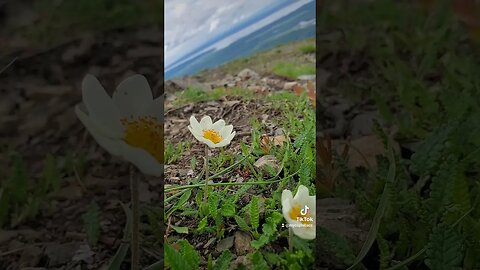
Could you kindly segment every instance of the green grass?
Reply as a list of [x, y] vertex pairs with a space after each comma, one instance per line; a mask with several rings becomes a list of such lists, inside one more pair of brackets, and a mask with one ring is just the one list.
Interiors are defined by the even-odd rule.
[[[238, 59], [225, 64], [215, 69], [214, 73], [222, 73], [235, 75], [243, 69], [248, 68], [260, 73], [265, 72], [271, 72], [275, 65], [283, 63], [291, 63], [297, 65], [301, 65], [305, 63], [305, 54], [301, 48], [304, 47], [308, 48], [314, 46], [315, 42], [315, 38], [311, 38], [282, 45], [270, 50], [260, 52], [245, 58]], [[206, 70], [198, 73], [198, 75], [203, 77], [208, 81], [210, 78], [215, 79], [212, 75], [212, 70]]]
[[189, 103], [195, 103], [213, 100], [217, 100], [224, 96], [236, 96], [241, 97], [246, 100], [254, 98], [255, 94], [253, 91], [235, 87], [231, 88], [227, 88], [219, 87], [221, 88], [216, 88], [210, 91], [207, 91], [203, 89], [189, 87], [183, 91], [178, 94], [173, 104], [177, 106], [183, 105]]
[[[83, 178], [85, 169], [85, 160], [83, 155], [76, 155], [70, 154], [63, 157], [55, 157], [52, 155], [47, 155], [43, 163], [43, 169], [41, 175], [37, 177], [32, 176], [30, 169], [20, 154], [13, 152], [8, 153], [9, 159], [9, 171], [6, 177], [0, 180], [0, 228], [14, 228], [26, 221], [34, 219], [43, 211], [50, 209], [51, 196], [60, 190], [63, 177], [72, 177]], [[62, 168], [57, 167], [58, 158], [64, 160]]]
[[301, 75], [311, 75], [316, 73], [315, 65], [311, 64], [295, 65], [297, 64], [289, 63], [279, 63], [274, 66], [272, 70], [273, 73], [282, 76], [292, 79], [296, 79], [297, 78]]
[[[291, 140], [282, 147], [276, 146], [266, 150], [261, 146], [260, 135], [266, 132], [255, 115], [251, 120], [252, 132], [251, 136], [252, 140], [251, 144], [241, 143], [240, 152], [234, 152], [228, 147], [209, 158], [209, 166], [215, 186], [211, 184], [209, 188], [208, 204], [203, 205], [203, 172], [188, 185], [166, 188], [165, 204], [166, 218], [173, 216], [187, 216], [189, 220], [195, 220], [197, 226], [186, 231], [181, 227], [174, 230], [181, 233], [183, 240], [172, 242], [167, 240], [165, 258], [168, 266], [173, 270], [191, 267], [197, 268], [200, 263], [200, 250], [195, 249], [189, 241], [197, 235], [220, 240], [228, 236], [226, 228], [231, 226], [248, 234], [252, 237], [251, 245], [254, 251], [246, 256], [251, 262], [270, 269], [275, 267], [292, 269], [311, 268], [314, 260], [314, 243], [295, 237], [295, 249], [290, 253], [287, 246], [277, 254], [269, 251], [272, 245], [277, 246], [284, 242], [289, 232], [280, 225], [285, 221], [281, 212], [281, 204], [280, 200], [283, 189], [295, 191], [300, 183], [310, 188], [310, 194], [315, 194], [314, 180], [315, 170], [315, 112], [306, 95], [298, 96], [290, 92], [274, 92], [267, 100], [282, 113], [273, 120], [278, 126], [283, 128], [285, 133]], [[268, 178], [261, 172], [254, 168], [253, 162], [265, 154], [273, 155], [281, 162], [282, 170]], [[200, 265], [205, 268], [211, 265], [212, 269], [228, 269], [234, 259], [230, 251], [225, 251], [219, 256], [205, 255], [206, 265]], [[179, 94], [186, 100], [204, 100], [212, 95], [191, 91], [187, 94]], [[236, 170], [249, 171], [247, 178], [240, 185], [232, 181]], [[241, 204], [239, 199], [248, 193], [253, 195], [247, 204]], [[171, 156], [171, 152], [174, 147], [166, 146], [166, 156]], [[265, 209], [264, 217], [260, 216], [260, 203]], [[180, 250], [172, 249], [170, 245], [180, 245]], [[198, 162], [190, 162], [186, 167], [191, 166]], [[186, 264], [177, 264], [182, 259]], [[174, 189], [178, 193], [171, 193]]]
[[300, 46], [299, 50], [304, 54], [314, 54], [316, 51], [316, 45], [314, 44], [307, 44]]

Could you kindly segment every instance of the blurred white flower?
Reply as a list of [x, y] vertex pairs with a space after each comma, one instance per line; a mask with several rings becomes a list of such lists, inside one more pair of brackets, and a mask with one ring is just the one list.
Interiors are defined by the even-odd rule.
[[204, 116], [199, 123], [196, 118], [192, 115], [190, 118], [190, 124], [188, 127], [191, 132], [196, 139], [206, 144], [211, 148], [222, 147], [227, 145], [231, 142], [235, 135], [235, 131], [233, 131], [233, 125], [226, 125], [225, 120], [221, 119], [213, 123], [211, 118], [208, 116]]
[[159, 176], [163, 173], [163, 157], [164, 153], [163, 142], [163, 95], [154, 100], [149, 84], [143, 75], [133, 75], [119, 84], [112, 98], [108, 95], [98, 80], [93, 75], [87, 74], [82, 83], [82, 102], [75, 107], [75, 111], [78, 117], [99, 144], [110, 153], [132, 163], [143, 173], [148, 175]]
[[294, 234], [301, 238], [310, 240], [315, 239], [316, 235], [315, 210], [316, 212], [316, 196], [309, 196], [309, 192], [307, 187], [300, 185], [294, 198], [290, 190], [284, 190], [282, 193], [282, 210], [284, 217], [288, 223], [288, 227], [292, 228]]

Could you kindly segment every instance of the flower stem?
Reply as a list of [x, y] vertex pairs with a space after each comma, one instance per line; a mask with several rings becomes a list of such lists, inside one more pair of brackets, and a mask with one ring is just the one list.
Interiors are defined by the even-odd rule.
[[132, 226], [131, 249], [131, 270], [139, 270], [139, 202], [138, 183], [138, 179], [135, 173], [135, 169], [133, 165], [130, 168], [130, 183], [131, 195], [132, 217]]
[[289, 227], [289, 234], [288, 238], [289, 248], [289, 252], [292, 252], [293, 250], [293, 233], [292, 228]]
[[[298, 174], [298, 171], [281, 179], [275, 180], [262, 181], [254, 182], [256, 181], [248, 182], [244, 182], [238, 183], [236, 182], [232, 183], [230, 182], [226, 183], [222, 182], [218, 183], [213, 183], [209, 185], [212, 186], [226, 186], [247, 185], [253, 185], [266, 184], [270, 184], [283, 181], [286, 179], [290, 178]], [[170, 188], [166, 188], [163, 193], [168, 193], [173, 191], [199, 187], [206, 185], [203, 183], [199, 183], [201, 184], [195, 184], [180, 186], [178, 186]]]
[[208, 151], [208, 147], [209, 146], [205, 145], [205, 166], [204, 164], [205, 170], [205, 183], [204, 200], [205, 204], [207, 203], [208, 195], [208, 190], [209, 172], [209, 164]]
[[[208, 185], [212, 186], [233, 186], [248, 185], [265, 184], [269, 184], [279, 182], [285, 179], [280, 179], [278, 180], [269, 181], [249, 182], [243, 182], [239, 183], [235, 182], [228, 182], [214, 183]], [[201, 187], [207, 185], [204, 183], [199, 183], [201, 184], [196, 184], [181, 186], [169, 188], [164, 191], [166, 193], [178, 190], [181, 190], [191, 188]]]

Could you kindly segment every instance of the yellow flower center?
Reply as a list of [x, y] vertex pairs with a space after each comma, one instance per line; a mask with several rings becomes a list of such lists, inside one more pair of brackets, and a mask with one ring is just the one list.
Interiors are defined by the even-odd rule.
[[153, 156], [159, 163], [163, 164], [164, 153], [163, 142], [163, 125], [160, 124], [156, 117], [150, 116], [143, 116], [132, 120], [124, 118], [120, 120], [125, 128], [125, 134], [124, 141], [131, 146], [143, 149]]
[[223, 139], [221, 135], [216, 131], [212, 129], [207, 129], [209, 130], [203, 130], [203, 137], [211, 141], [215, 144], [219, 143]]
[[312, 220], [313, 216], [309, 211], [307, 215], [302, 215], [301, 213], [302, 205], [299, 204], [295, 204], [288, 213], [290, 218], [293, 220], [295, 220], [299, 221], [303, 224], [310, 224], [313, 223], [309, 220]]

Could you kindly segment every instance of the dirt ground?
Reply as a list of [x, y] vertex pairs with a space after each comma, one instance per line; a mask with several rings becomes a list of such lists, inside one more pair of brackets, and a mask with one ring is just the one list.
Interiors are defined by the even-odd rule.
[[[50, 202], [43, 208], [38, 216], [15, 226], [8, 226], [0, 232], [0, 269], [19, 269], [23, 267], [45, 267], [49, 269], [99, 269], [108, 263], [122, 241], [125, 218], [120, 202], [129, 204], [128, 164], [113, 158], [97, 145], [74, 114], [74, 106], [81, 101], [81, 81], [88, 72], [96, 76], [111, 95], [117, 83], [135, 72], [146, 76], [156, 97], [161, 94], [163, 81], [161, 40], [162, 32], [159, 28], [132, 28], [112, 31], [94, 35], [86, 35], [46, 49], [23, 50], [0, 59], [3, 66], [15, 57], [16, 61], [0, 75], [0, 143], [19, 153], [24, 159], [29, 177], [29, 187], [33, 188], [41, 176], [44, 163], [47, 153], [57, 157], [57, 167], [62, 169], [66, 154], [77, 154], [85, 157], [84, 176], [62, 176], [60, 190], [51, 196]], [[82, 216], [91, 202], [96, 202], [101, 210], [101, 237], [97, 245], [91, 248], [86, 243], [86, 233]], [[157, 178], [141, 182], [140, 193], [143, 204], [161, 205]], [[10, 173], [7, 153], [3, 151], [0, 155], [0, 178], [4, 179]], [[144, 265], [155, 262], [157, 258], [145, 255], [142, 261]]]

